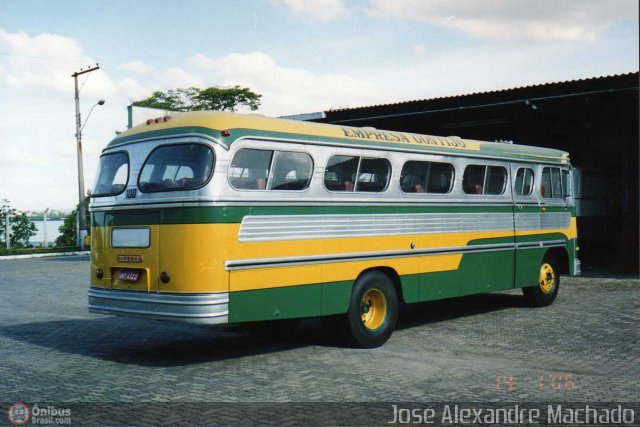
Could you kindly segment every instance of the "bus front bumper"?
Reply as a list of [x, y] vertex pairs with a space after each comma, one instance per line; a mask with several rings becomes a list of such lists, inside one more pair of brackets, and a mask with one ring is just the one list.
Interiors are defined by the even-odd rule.
[[169, 293], [149, 293], [136, 291], [114, 290], [94, 287], [90, 287], [88, 291], [88, 307], [90, 312], [96, 313], [137, 317], [144, 317], [162, 320], [170, 320], [201, 324], [223, 324], [228, 323], [228, 314], [229, 298], [228, 293], [209, 293], [191, 294]]

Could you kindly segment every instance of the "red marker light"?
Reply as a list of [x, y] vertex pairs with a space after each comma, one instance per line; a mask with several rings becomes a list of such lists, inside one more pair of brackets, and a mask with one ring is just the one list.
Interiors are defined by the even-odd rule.
[[229, 130], [223, 130], [222, 129], [221, 134], [223, 137], [227, 137], [231, 136], [231, 134]]
[[149, 125], [153, 123], [154, 123], [154, 119], [148, 119], [146, 122], [147, 125]]
[[165, 116], [161, 119], [165, 122], [169, 121], [172, 117], [168, 115]]

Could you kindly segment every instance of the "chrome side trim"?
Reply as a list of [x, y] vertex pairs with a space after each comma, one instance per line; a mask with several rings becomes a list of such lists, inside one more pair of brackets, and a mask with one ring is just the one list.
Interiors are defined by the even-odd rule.
[[[514, 215], [510, 213], [417, 213], [408, 214], [298, 215], [283, 215], [245, 216], [242, 220], [238, 237], [240, 242], [256, 242], [312, 239], [365, 237], [393, 235], [457, 233], [483, 231], [514, 231]], [[521, 231], [551, 229], [565, 229], [569, 227], [571, 218], [570, 212], [555, 212], [551, 213], [524, 213], [515, 215], [515, 231]]]
[[[458, 199], [444, 200], [400, 200], [396, 198], [381, 202], [380, 199], [349, 199], [339, 200], [328, 198], [321, 198], [315, 197], [302, 200], [297, 192], [297, 197], [277, 200], [271, 199], [242, 199], [242, 201], [213, 197], [199, 197], [193, 200], [181, 200], [176, 202], [164, 201], [143, 201], [137, 200], [129, 202], [120, 202], [91, 207], [91, 212], [116, 212], [120, 210], [127, 210], [157, 208], [202, 207], [252, 207], [257, 206], [290, 207], [325, 207], [358, 206], [444, 206], [453, 208], [458, 207], [476, 207], [480, 208], [497, 207], [513, 207], [513, 202], [501, 202], [481, 203], [466, 201]], [[356, 193], [360, 195], [364, 193]]]
[[457, 246], [451, 247], [387, 251], [365, 252], [356, 253], [317, 255], [313, 256], [293, 257], [266, 258], [235, 260], [229, 260], [225, 262], [225, 270], [231, 271], [261, 268], [284, 267], [310, 264], [333, 263], [370, 260], [375, 259], [387, 259], [439, 255], [484, 252], [511, 250], [515, 249], [515, 243], [506, 243], [504, 244], [491, 244], [467, 246]]
[[534, 249], [554, 247], [561, 247], [565, 246], [566, 242], [565, 240], [551, 240], [547, 241], [523, 242], [516, 243], [516, 249], [522, 250], [523, 249]]
[[513, 214], [507, 213], [489, 215], [483, 214], [438, 214], [429, 213], [423, 214], [315, 215], [245, 216], [242, 220], [238, 238], [240, 242], [270, 241], [333, 238], [344, 238], [391, 235], [450, 233], [469, 232], [489, 230], [500, 231], [513, 231]]
[[562, 247], [567, 243], [563, 240], [551, 240], [549, 241], [541, 241], [521, 243], [487, 244], [463, 246], [406, 250], [364, 252], [343, 254], [337, 253], [332, 254], [296, 257], [263, 258], [235, 260], [229, 260], [225, 262], [225, 270], [232, 271], [266, 268], [285, 267], [314, 264], [332, 263], [373, 260], [378, 259], [387, 259], [454, 254], [463, 254], [512, 250], [521, 249], [534, 249], [539, 248]]
[[229, 297], [227, 293], [184, 294], [172, 293], [149, 293], [137, 291], [116, 290], [90, 287], [88, 291], [88, 303], [89, 311], [95, 313], [139, 317], [144, 317], [163, 320], [171, 320], [202, 324], [219, 324], [228, 323], [228, 309]]

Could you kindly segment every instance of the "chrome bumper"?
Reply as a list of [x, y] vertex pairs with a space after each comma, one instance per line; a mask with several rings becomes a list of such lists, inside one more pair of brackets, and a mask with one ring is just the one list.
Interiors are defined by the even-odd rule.
[[135, 291], [115, 290], [91, 287], [88, 291], [88, 307], [90, 312], [96, 313], [179, 321], [202, 324], [219, 324], [228, 323], [228, 306], [229, 298], [227, 293], [186, 294], [170, 293], [150, 293]]

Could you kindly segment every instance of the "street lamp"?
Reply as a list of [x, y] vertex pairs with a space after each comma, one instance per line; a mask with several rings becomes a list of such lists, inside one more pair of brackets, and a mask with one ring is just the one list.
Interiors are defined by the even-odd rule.
[[104, 105], [106, 101], [104, 99], [100, 99], [96, 104], [94, 104], [87, 115], [87, 116], [80, 130], [80, 134], [82, 132], [93, 110], [96, 106], [100, 105], [100, 106]]
[[80, 125], [81, 122], [79, 108], [79, 101], [76, 80], [76, 112], [77, 116], [76, 125], [77, 150], [78, 164], [78, 175], [79, 205], [77, 215], [77, 244], [81, 250], [84, 250], [84, 238], [87, 234], [85, 217], [84, 212], [84, 179], [83, 168], [82, 145], [82, 132], [94, 108], [99, 105], [101, 106], [105, 104], [105, 100], [101, 99], [92, 106], [84, 122]]

